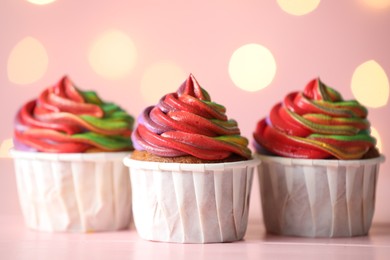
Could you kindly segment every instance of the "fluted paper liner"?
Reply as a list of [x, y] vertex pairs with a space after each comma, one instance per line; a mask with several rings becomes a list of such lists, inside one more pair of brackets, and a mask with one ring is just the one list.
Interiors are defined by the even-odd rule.
[[267, 231], [274, 234], [310, 237], [348, 237], [366, 235], [371, 226], [375, 205], [375, 193], [380, 163], [384, 161], [384, 156], [372, 159], [346, 161], [338, 160], [322, 160], [296, 159], [259, 155], [262, 163], [259, 167], [259, 179], [264, 223]]
[[250, 194], [254, 170], [259, 161], [255, 159], [246, 161], [226, 163], [198, 164], [164, 163], [140, 161], [124, 158], [124, 164], [130, 167], [130, 171], [132, 190], [134, 223], [140, 237], [147, 240], [183, 243], [211, 243], [236, 241], [243, 238], [247, 228]]
[[89, 153], [59, 154], [26, 152], [10, 150], [14, 161], [19, 199], [25, 222], [28, 227], [36, 230], [54, 232], [91, 232], [116, 230], [128, 228], [131, 218], [131, 187], [127, 167], [123, 166], [122, 159], [130, 153], [119, 152], [105, 153]]

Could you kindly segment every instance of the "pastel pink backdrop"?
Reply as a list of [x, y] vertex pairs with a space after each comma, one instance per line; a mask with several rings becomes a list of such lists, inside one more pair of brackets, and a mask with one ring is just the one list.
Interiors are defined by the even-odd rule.
[[[275, 1], [255, 0], [231, 1], [222, 0], [206, 1], [163, 1], [151, 0], [139, 1], [117, 0], [112, 1], [98, 0], [93, 1], [59, 0], [49, 5], [39, 6], [20, 0], [0, 0], [0, 115], [1, 121], [0, 142], [11, 137], [13, 129], [13, 118], [20, 105], [36, 96], [45, 87], [58, 81], [62, 75], [68, 74], [81, 89], [95, 89], [105, 100], [115, 101], [136, 117], [149, 102], [143, 99], [140, 93], [141, 80], [146, 69], [156, 62], [171, 61], [180, 66], [185, 73], [193, 73], [204, 88], [208, 90], [213, 100], [226, 106], [228, 115], [238, 121], [244, 135], [252, 141], [252, 132], [258, 119], [266, 116], [271, 107], [288, 92], [302, 89], [309, 80], [318, 76], [326, 83], [338, 89], [345, 98], [353, 98], [351, 87], [351, 78], [356, 66], [374, 58], [390, 76], [390, 37], [389, 33], [390, 19], [390, 8], [383, 10], [374, 10], [362, 5], [360, 1], [322, 1], [316, 10], [304, 16], [293, 16], [283, 11]], [[134, 69], [126, 76], [117, 80], [105, 79], [94, 72], [88, 62], [89, 47], [98, 34], [111, 29], [117, 29], [127, 34], [133, 41], [137, 50], [137, 59]], [[229, 76], [228, 67], [230, 57], [236, 49], [247, 43], [257, 43], [266, 47], [273, 53], [277, 66], [275, 78], [267, 88], [254, 92], [246, 92], [235, 86]], [[44, 45], [49, 57], [48, 69], [40, 79], [28, 85], [18, 85], [11, 82], [7, 75], [7, 60], [14, 46], [27, 35], [37, 39]], [[12, 161], [8, 158], [0, 158], [0, 214], [20, 214], [16, 192]], [[390, 196], [390, 163], [388, 159], [381, 167], [378, 185], [375, 222], [390, 222], [390, 207], [387, 200]], [[390, 108], [387, 104], [381, 108], [369, 108], [369, 117], [372, 124], [378, 131], [382, 140], [382, 151], [385, 155], [390, 153], [389, 114]], [[256, 180], [253, 187], [250, 215], [251, 221], [261, 221], [261, 215], [258, 185]], [[170, 92], [179, 86], [167, 86], [163, 81], [153, 87], [157, 89], [165, 88]]]

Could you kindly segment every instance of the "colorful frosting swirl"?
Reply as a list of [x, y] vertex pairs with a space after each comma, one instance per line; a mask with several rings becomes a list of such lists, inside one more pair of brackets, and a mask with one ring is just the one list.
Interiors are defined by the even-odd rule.
[[138, 120], [138, 124], [132, 135], [132, 140], [136, 150], [144, 150], [155, 155], [163, 157], [175, 157], [188, 155], [196, 157], [203, 160], [221, 160], [229, 157], [233, 155], [237, 155], [247, 159], [251, 157], [251, 152], [248, 148], [248, 140], [240, 135], [240, 131], [235, 120], [228, 119], [225, 113], [226, 111], [225, 107], [211, 101], [208, 93], [198, 83], [192, 74], [186, 81], [182, 84], [176, 93], [171, 93], [164, 96], [156, 106], [147, 107], [140, 116]]
[[268, 117], [263, 119], [258, 122], [254, 135], [255, 143], [257, 151], [261, 154], [265, 150], [284, 157], [317, 159], [332, 158], [345, 159], [361, 159], [370, 148], [375, 147], [376, 141], [370, 134], [370, 125], [366, 118], [367, 116], [367, 109], [360, 104], [356, 100], [344, 101], [340, 94], [335, 90], [327, 86], [317, 78], [308, 83], [303, 92], [294, 92], [287, 95], [282, 103], [276, 104], [272, 109]]
[[46, 89], [40, 94], [39, 98], [30, 101], [23, 106], [18, 112], [15, 119], [14, 142], [16, 150], [62, 153], [103, 152], [121, 151], [132, 150], [132, 144], [130, 138], [134, 119], [118, 106], [112, 103], [107, 103], [101, 100], [94, 91], [81, 91], [72, 83], [68, 77], [63, 77], [57, 84]]

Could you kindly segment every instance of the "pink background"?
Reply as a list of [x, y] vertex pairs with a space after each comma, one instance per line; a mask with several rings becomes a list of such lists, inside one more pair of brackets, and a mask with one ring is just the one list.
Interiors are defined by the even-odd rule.
[[[290, 91], [299, 90], [312, 78], [320, 76], [323, 81], [339, 90], [346, 99], [353, 98], [351, 87], [351, 78], [356, 67], [366, 61], [373, 59], [390, 75], [390, 34], [390, 8], [383, 10], [373, 10], [357, 0], [335, 1], [322, 1], [316, 10], [304, 16], [293, 16], [283, 11], [275, 1], [246, 0], [242, 1], [215, 0], [211, 1], [136, 1], [120, 0], [70, 1], [60, 0], [47, 6], [37, 6], [21, 0], [0, 0], [0, 116], [2, 123], [0, 130], [0, 142], [12, 137], [14, 115], [21, 104], [37, 96], [43, 88], [58, 81], [66, 73], [82, 89], [94, 89], [106, 100], [114, 101], [136, 117], [148, 103], [140, 94], [140, 86], [144, 71], [155, 62], [171, 61], [178, 65], [187, 73], [193, 73], [201, 84], [210, 94], [213, 100], [225, 106], [230, 117], [238, 121], [244, 135], [250, 139], [257, 120], [267, 115], [271, 107]], [[98, 34], [111, 29], [117, 29], [127, 34], [136, 46], [138, 58], [134, 68], [127, 76], [118, 80], [107, 80], [95, 73], [89, 64], [87, 55], [89, 46]], [[275, 78], [267, 88], [256, 92], [247, 92], [235, 87], [229, 76], [228, 67], [230, 57], [237, 48], [248, 43], [257, 43], [266, 47], [273, 53], [277, 66]], [[37, 38], [44, 46], [49, 56], [48, 70], [40, 79], [29, 85], [18, 85], [11, 82], [7, 75], [7, 60], [14, 46], [26, 36]], [[0, 157], [0, 198], [2, 205], [0, 214], [19, 214], [12, 163], [10, 159]], [[386, 201], [390, 194], [388, 187], [390, 183], [390, 163], [388, 159], [382, 166], [378, 184], [375, 222], [390, 222], [390, 208]], [[389, 154], [390, 140], [388, 113], [390, 108], [388, 104], [382, 107], [369, 109], [370, 122], [378, 131], [382, 140], [382, 153]], [[254, 182], [250, 218], [257, 221], [260, 217], [259, 185]], [[166, 88], [170, 93], [179, 86], [168, 86], [162, 82], [154, 88]], [[375, 92], [375, 85], [370, 89]]]

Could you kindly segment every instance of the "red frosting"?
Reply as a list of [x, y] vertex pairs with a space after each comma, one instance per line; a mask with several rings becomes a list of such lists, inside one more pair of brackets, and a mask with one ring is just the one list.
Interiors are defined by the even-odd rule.
[[133, 118], [115, 104], [103, 102], [93, 91], [81, 91], [76, 88], [69, 78], [64, 77], [56, 84], [44, 90], [37, 99], [32, 100], [26, 103], [19, 111], [16, 116], [14, 136], [15, 146], [19, 150], [64, 153], [76, 153], [90, 151], [113, 151], [132, 150], [132, 145], [129, 139], [133, 122]]
[[338, 92], [322, 83], [319, 79], [314, 79], [308, 83], [303, 92], [294, 92], [287, 95], [283, 102], [276, 104], [272, 109], [268, 117], [260, 120], [257, 125], [254, 136], [257, 151], [261, 153], [267, 151], [279, 155], [287, 157], [319, 159], [324, 158], [353, 159], [359, 159], [372, 147], [374, 147], [376, 142], [374, 138], [370, 136], [369, 129], [369, 123], [366, 118], [367, 116], [367, 110], [355, 100], [344, 101]]
[[139, 118], [138, 125], [133, 133], [132, 138], [135, 149], [140, 150], [145, 150], [156, 155], [164, 157], [173, 157], [187, 155], [191, 155], [204, 160], [221, 160], [235, 154], [247, 158], [251, 158], [251, 153], [247, 146], [249, 141], [240, 135], [240, 131], [235, 120], [227, 120], [226, 111], [224, 107], [211, 101], [209, 94], [199, 85], [193, 75], [190, 75], [176, 93], [171, 93], [164, 96], [160, 101], [158, 105], [146, 108]]

